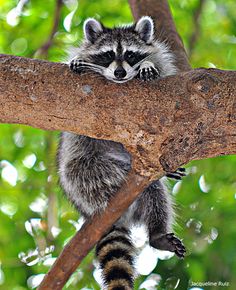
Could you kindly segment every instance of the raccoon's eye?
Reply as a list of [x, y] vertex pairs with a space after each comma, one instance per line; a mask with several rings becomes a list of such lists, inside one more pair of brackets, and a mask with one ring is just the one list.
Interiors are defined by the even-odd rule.
[[135, 53], [131, 51], [127, 51], [125, 54], [125, 57], [126, 59], [131, 61], [135, 59]]
[[126, 51], [124, 55], [124, 59], [132, 66], [139, 61], [139, 53], [136, 53], [132, 51]]
[[136, 52], [130, 51], [126, 51], [124, 55], [124, 59], [128, 62], [128, 64], [132, 66], [139, 62], [147, 56], [147, 54], [145, 53], [141, 53], [137, 51]]
[[104, 53], [103, 56], [105, 58], [108, 60], [112, 60], [110, 61], [114, 60], [115, 56], [115, 53], [112, 51], [108, 51]]
[[92, 62], [98, 65], [102, 66], [107, 67], [114, 61], [115, 57], [115, 53], [111, 50], [111, 51], [104, 52], [92, 55], [91, 55], [90, 59], [91, 57], [91, 62]]

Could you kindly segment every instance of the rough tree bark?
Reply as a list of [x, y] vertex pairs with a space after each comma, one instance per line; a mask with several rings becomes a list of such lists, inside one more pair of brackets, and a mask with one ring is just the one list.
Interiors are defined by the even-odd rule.
[[70, 131], [98, 138], [109, 139], [123, 143], [134, 156], [133, 165], [134, 171], [141, 175], [156, 178], [156, 172], [174, 170], [178, 166], [191, 160], [215, 156], [221, 154], [234, 154], [235, 134], [235, 110], [236, 72], [213, 69], [199, 69], [186, 72], [151, 83], [145, 84], [135, 80], [125, 84], [118, 85], [102, 79], [89, 76], [78, 76], [69, 71], [67, 65], [3, 55], [0, 58], [0, 121], [7, 123], [17, 123], [26, 124], [48, 130], [59, 130]]
[[[97, 78], [80, 77], [73, 74], [64, 65], [7, 56], [0, 56], [0, 121], [10, 123], [20, 123], [51, 130], [55, 129], [71, 131], [98, 138], [109, 139], [122, 142], [133, 155], [133, 165], [134, 171], [130, 175], [128, 181], [117, 195], [108, 208], [101, 216], [96, 216], [82, 228], [70, 242], [43, 281], [39, 289], [61, 289], [83, 258], [96, 243], [104, 232], [114, 223], [142, 190], [150, 179], [160, 177], [166, 171], [174, 170], [179, 166], [192, 160], [224, 154], [236, 154], [236, 102], [235, 98], [236, 72], [203, 69], [186, 72], [173, 77], [167, 78], [152, 84], [140, 84], [136, 81], [123, 85], [113, 84]], [[177, 34], [166, 1], [130, 1], [136, 19], [142, 14], [150, 15], [159, 20], [163, 32], [162, 37], [171, 39], [170, 44], [177, 56], [179, 69], [185, 71], [190, 69], [181, 39]], [[154, 13], [154, 3], [159, 7]]]

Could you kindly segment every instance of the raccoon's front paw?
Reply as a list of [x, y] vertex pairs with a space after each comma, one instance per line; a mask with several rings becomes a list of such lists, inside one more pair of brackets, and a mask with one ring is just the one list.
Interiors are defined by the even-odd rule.
[[150, 237], [150, 241], [149, 242], [151, 246], [157, 249], [161, 250], [165, 250], [173, 252], [180, 258], [184, 258], [186, 251], [185, 247], [181, 241], [173, 234], [175, 233], [166, 233], [168, 234], [158, 235], [160, 234], [155, 235], [155, 234]]
[[74, 59], [70, 62], [69, 66], [72, 71], [76, 73], [80, 73], [84, 72], [84, 68], [82, 63], [83, 61], [79, 59]]
[[152, 62], [148, 61], [144, 61], [140, 66], [137, 76], [137, 78], [142, 80], [145, 81], [150, 81], [156, 79], [160, 77], [160, 74], [157, 68], [155, 68], [154, 64]]

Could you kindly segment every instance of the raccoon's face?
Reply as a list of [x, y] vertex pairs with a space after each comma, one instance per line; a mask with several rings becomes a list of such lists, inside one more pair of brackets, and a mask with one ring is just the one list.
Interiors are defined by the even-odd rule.
[[106, 28], [98, 21], [92, 18], [87, 19], [84, 24], [84, 29], [85, 41], [83, 45], [81, 66], [85, 69], [89, 69], [99, 73], [108, 79], [118, 83], [126, 82], [134, 78], [137, 74], [141, 63], [145, 60], [152, 54], [153, 48], [152, 44], [154, 33], [154, 27], [152, 19], [148, 16], [144, 16], [134, 25], [130, 26], [113, 28], [113, 29]]

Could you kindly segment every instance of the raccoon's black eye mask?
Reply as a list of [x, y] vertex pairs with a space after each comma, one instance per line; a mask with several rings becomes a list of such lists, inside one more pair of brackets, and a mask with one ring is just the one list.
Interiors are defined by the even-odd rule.
[[[94, 54], [91, 58], [92, 63], [96, 63], [98, 65], [105, 67], [107, 67], [117, 58], [114, 52], [114, 51], [111, 50], [109, 51], [97, 54]], [[125, 53], [122, 57], [123, 60], [127, 62], [130, 66], [133, 66], [140, 61], [148, 56], [148, 54], [146, 53], [137, 52], [127, 50]], [[121, 57], [119, 57], [119, 60], [121, 60]]]
[[124, 56], [124, 60], [131, 66], [132, 66], [139, 62], [143, 59], [147, 57], [148, 55], [147, 53], [143, 53], [130, 51], [129, 50], [125, 52]]
[[92, 56], [91, 57], [92, 62], [93, 62], [99, 65], [104, 67], [108, 67], [115, 59], [115, 55], [114, 51], [110, 50], [111, 51], [104, 52], [97, 54], [96, 54]]

